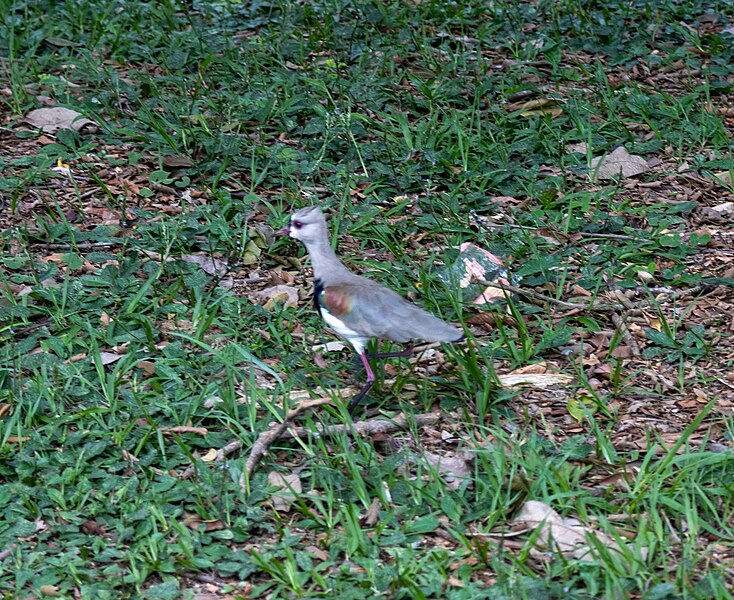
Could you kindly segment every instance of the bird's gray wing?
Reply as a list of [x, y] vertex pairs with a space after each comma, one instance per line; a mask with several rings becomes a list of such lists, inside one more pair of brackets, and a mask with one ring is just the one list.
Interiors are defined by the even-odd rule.
[[447, 323], [404, 298], [392, 290], [366, 279], [367, 283], [357, 282], [340, 286], [344, 293], [353, 299], [348, 312], [341, 317], [347, 326], [365, 336], [389, 340], [402, 343], [415, 339], [446, 342], [460, 340], [463, 336], [463, 331]]

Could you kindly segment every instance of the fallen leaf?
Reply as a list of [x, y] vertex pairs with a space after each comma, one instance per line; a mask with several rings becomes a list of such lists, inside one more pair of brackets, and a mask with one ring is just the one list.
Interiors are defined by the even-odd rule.
[[206, 463], [212, 462], [216, 460], [218, 454], [216, 449], [215, 448], [211, 448], [205, 455], [201, 457], [201, 460]]
[[593, 414], [596, 412], [597, 408], [591, 397], [586, 394], [582, 393], [577, 396], [568, 398], [566, 405], [567, 410], [570, 416], [580, 423], [582, 422], [587, 414]]
[[57, 586], [46, 584], [39, 587], [41, 595], [49, 597], [56, 597], [60, 595], [59, 589]]
[[329, 560], [329, 553], [323, 549], [313, 545], [309, 545], [304, 548], [304, 550], [312, 554], [319, 560], [323, 562]]
[[204, 523], [204, 531], [209, 532], [223, 530], [228, 527], [219, 519], [203, 519], [197, 514], [188, 512], [184, 512], [184, 517], [183, 521], [186, 526], [192, 529], [200, 530], [200, 525]]
[[645, 172], [649, 170], [648, 165], [644, 158], [636, 155], [630, 155], [624, 147], [621, 146], [616, 148], [613, 152], [603, 157], [599, 157], [592, 160], [590, 176], [594, 179], [605, 180], [631, 177]]
[[531, 116], [536, 114], [545, 115], [547, 114], [554, 118], [562, 114], [563, 110], [560, 105], [561, 103], [558, 99], [544, 98], [527, 101], [520, 106], [521, 116], [526, 117]]
[[87, 125], [94, 125], [94, 122], [84, 117], [76, 111], [63, 107], [54, 107], [50, 108], [40, 108], [29, 112], [25, 117], [23, 121], [48, 133], [53, 133], [60, 129], [68, 129], [79, 130]]
[[723, 216], [726, 215], [730, 215], [734, 214], [734, 202], [727, 202], [711, 207], [710, 206], [710, 210]]
[[181, 155], [171, 154], [173, 155], [164, 155], [162, 159], [162, 163], [164, 167], [171, 169], [182, 168], [187, 168], [194, 167], [195, 163], [187, 156]]
[[515, 374], [499, 375], [498, 377], [500, 384], [504, 387], [528, 386], [543, 389], [553, 385], [563, 384], [567, 384], [573, 381], [573, 376], [556, 373], [544, 373], [540, 374], [534, 373], [513, 373]]
[[331, 341], [329, 342], [312, 346], [312, 350], [316, 352], [338, 352], [344, 350], [346, 347], [346, 343], [339, 341]]
[[288, 512], [291, 506], [296, 500], [295, 494], [301, 494], [302, 488], [299, 475], [293, 473], [286, 475], [275, 471], [271, 471], [268, 476], [268, 483], [276, 489], [272, 497], [273, 508], [279, 512]]
[[443, 477], [448, 487], [452, 489], [458, 489], [462, 484], [471, 479], [472, 471], [469, 467], [469, 462], [473, 459], [472, 455], [463, 453], [461, 454], [448, 453], [441, 455], [425, 451], [422, 455], [428, 464], [439, 472]]
[[101, 361], [103, 365], [107, 365], [115, 362], [121, 359], [122, 355], [114, 353], [108, 352], [100, 352]]
[[136, 365], [144, 371], [146, 375], [151, 376], [154, 374], [155, 366], [155, 362], [146, 360], [141, 360]]
[[566, 146], [566, 153], [573, 153], [586, 154], [588, 147], [585, 142], [580, 142]]
[[313, 361], [317, 368], [324, 370], [328, 368], [328, 363], [320, 352], [314, 352], [312, 356]]
[[228, 266], [226, 261], [219, 259], [201, 255], [183, 254], [180, 256], [183, 261], [199, 265], [202, 270], [209, 275], [220, 276], [226, 274], [228, 270]]
[[[621, 552], [617, 543], [611, 538], [602, 532], [593, 530], [572, 518], [562, 519], [558, 513], [545, 503], [537, 501], [527, 501], [523, 507], [517, 517], [513, 522], [513, 528], [528, 528], [538, 534], [533, 536], [536, 549], [545, 552], [552, 549], [556, 550], [565, 556], [569, 556], [580, 560], [589, 559], [589, 555], [595, 556], [598, 552], [596, 548], [598, 542], [611, 550], [619, 552], [619, 559], [631, 554]], [[586, 542], [588, 537], [596, 537], [596, 543], [590, 544]]]
[[256, 246], [262, 249], [267, 248], [275, 242], [275, 231], [271, 226], [264, 223], [257, 223], [252, 227], [248, 229], [248, 234], [250, 238]]
[[727, 187], [732, 187], [732, 175], [730, 171], [717, 171], [712, 174], [715, 181]]
[[257, 300], [264, 305], [265, 310], [272, 310], [277, 303], [282, 303], [284, 308], [297, 307], [299, 299], [298, 291], [295, 287], [284, 285], [276, 285], [257, 292], [254, 295]]
[[162, 428], [159, 430], [161, 434], [165, 435], [169, 435], [187, 433], [193, 433], [199, 435], [206, 435], [208, 432], [207, 428], [202, 427], [184, 426], [175, 426], [167, 428]]
[[240, 260], [242, 264], [246, 265], [250, 265], [256, 263], [259, 259], [262, 253], [262, 249], [252, 240], [249, 240], [247, 243], [243, 253]]
[[379, 518], [379, 512], [382, 505], [379, 499], [376, 497], [373, 499], [364, 516], [363, 519], [364, 524], [368, 527], [372, 527], [378, 522]]
[[107, 531], [106, 531], [104, 526], [93, 520], [86, 520], [80, 527], [83, 532], [89, 535], [93, 535], [101, 537], [107, 535]]
[[215, 395], [206, 399], [203, 404], [204, 408], [212, 408], [217, 405], [225, 401], [219, 396]]
[[47, 256], [40, 258], [41, 262], [48, 263], [50, 262], [55, 263], [60, 263], [66, 254], [62, 253], [54, 253]]

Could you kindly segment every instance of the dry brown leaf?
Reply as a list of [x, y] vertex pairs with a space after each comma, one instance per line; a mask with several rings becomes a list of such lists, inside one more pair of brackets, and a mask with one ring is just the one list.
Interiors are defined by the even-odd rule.
[[732, 175], [730, 171], [717, 171], [713, 173], [713, 179], [722, 185], [728, 187], [732, 187]]
[[50, 584], [40, 585], [40, 592], [42, 596], [49, 597], [56, 597], [60, 595], [59, 588], [56, 586]]
[[268, 476], [268, 483], [277, 489], [272, 498], [273, 508], [279, 512], [288, 512], [291, 506], [296, 500], [295, 494], [301, 494], [302, 488], [299, 475], [294, 473], [286, 475], [275, 471], [271, 471]]
[[162, 159], [162, 163], [164, 167], [171, 169], [182, 168], [189, 168], [195, 166], [195, 164], [189, 157], [182, 155], [170, 154], [172, 155], [164, 155]]
[[201, 427], [185, 426], [175, 426], [167, 428], [162, 428], [159, 430], [161, 434], [166, 435], [180, 434], [187, 433], [194, 433], [198, 435], [206, 435], [208, 432], [207, 428]]
[[431, 467], [435, 469], [443, 476], [448, 487], [452, 489], [458, 489], [463, 483], [471, 478], [472, 472], [468, 464], [472, 460], [473, 456], [469, 454], [456, 454], [449, 452], [445, 454], [441, 455], [428, 452], [424, 452], [422, 456]]
[[563, 113], [563, 109], [559, 106], [560, 102], [558, 99], [544, 98], [531, 100], [522, 104], [521, 108], [522, 112], [519, 114], [524, 117], [538, 114], [542, 115], [549, 114], [553, 119]]
[[82, 523], [80, 527], [83, 532], [87, 534], [96, 536], [103, 537], [108, 534], [104, 526], [96, 521], [90, 519]]
[[729, 201], [709, 208], [712, 211], [722, 216], [729, 216], [734, 215], [734, 202]]
[[185, 512], [183, 522], [188, 528], [199, 530], [202, 523], [204, 526], [204, 530], [208, 532], [226, 529], [227, 527], [220, 519], [202, 519], [201, 516], [195, 513]]
[[315, 352], [339, 352], [343, 350], [347, 347], [345, 343], [340, 341], [331, 341], [329, 342], [312, 346], [312, 350]]
[[121, 359], [122, 355], [110, 352], [100, 352], [101, 361], [103, 365], [107, 365], [115, 362]]
[[11, 444], [15, 444], [29, 441], [31, 438], [28, 436], [16, 437], [18, 436], [9, 436], [11, 437], [7, 438], [7, 443]]
[[527, 501], [523, 507], [517, 517], [512, 523], [515, 528], [525, 527], [538, 532], [535, 542], [536, 549], [545, 552], [552, 548], [567, 556], [581, 560], [595, 554], [594, 545], [587, 544], [587, 537], [592, 536], [609, 549], [619, 551], [619, 546], [613, 539], [601, 532], [590, 529], [575, 519], [571, 518], [564, 519], [547, 504], [537, 501]]
[[364, 524], [368, 527], [372, 527], [378, 522], [379, 518], [379, 512], [382, 505], [379, 499], [375, 497], [372, 501], [370, 505], [363, 518]]
[[592, 159], [590, 176], [595, 179], [605, 180], [631, 177], [648, 171], [649, 167], [644, 158], [636, 155], [630, 155], [624, 147], [621, 146], [616, 148], [613, 152], [604, 157]]
[[205, 455], [201, 457], [201, 460], [206, 463], [213, 462], [217, 459], [218, 454], [217, 449], [213, 448], [211, 448]]
[[567, 384], [573, 381], [573, 376], [556, 373], [513, 373], [515, 374], [499, 375], [498, 379], [500, 383], [503, 387], [527, 386], [542, 389], [544, 389], [552, 385]]
[[40, 257], [40, 261], [46, 263], [60, 263], [65, 255], [64, 253], [54, 253], [44, 257]]
[[586, 154], [588, 148], [586, 142], [580, 142], [566, 146], [566, 153], [575, 153]]
[[146, 375], [151, 376], [154, 374], [155, 366], [155, 362], [146, 360], [141, 360], [136, 365], [144, 371]]
[[257, 300], [263, 304], [266, 310], [272, 310], [277, 303], [283, 303], [284, 308], [297, 307], [299, 299], [298, 291], [295, 287], [284, 285], [276, 285], [257, 292], [254, 295]]
[[329, 560], [329, 553], [322, 549], [318, 547], [313, 545], [309, 545], [304, 548], [304, 550], [314, 555], [317, 559], [321, 561], [325, 561]]
[[27, 123], [42, 130], [47, 133], [53, 133], [60, 129], [68, 129], [79, 130], [86, 125], [94, 125], [94, 122], [86, 118], [76, 111], [63, 107], [54, 107], [52, 108], [40, 108], [29, 112], [23, 120]]
[[186, 262], [193, 263], [199, 265], [204, 272], [210, 275], [220, 276], [226, 274], [228, 270], [228, 266], [226, 261], [219, 259], [200, 255], [182, 254], [181, 259]]

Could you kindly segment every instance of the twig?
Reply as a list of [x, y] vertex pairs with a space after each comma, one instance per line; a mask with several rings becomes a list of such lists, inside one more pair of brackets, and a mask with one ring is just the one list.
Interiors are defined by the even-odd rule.
[[27, 244], [29, 247], [42, 246], [47, 249], [54, 250], [76, 249], [81, 250], [93, 250], [103, 248], [109, 248], [123, 245], [130, 242], [130, 240], [126, 238], [121, 238], [118, 240], [107, 242], [78, 242], [74, 244], [70, 243], [54, 243], [34, 242]]
[[[240, 440], [233, 440], [223, 447], [217, 450], [214, 458], [210, 462], [222, 462], [226, 456], [241, 448], [244, 443]], [[185, 469], [179, 476], [180, 479], [187, 479], [194, 475], [196, 471], [196, 465], [194, 464]]]
[[[245, 468], [248, 478], [252, 476], [256, 467], [259, 462], [267, 453], [272, 444], [281, 437], [294, 419], [303, 412], [309, 409], [332, 402], [331, 398], [325, 397], [303, 402], [287, 413], [281, 423], [271, 423], [268, 430], [261, 433], [251, 448], [250, 453], [247, 459]], [[241, 480], [242, 488], [245, 481]]]
[[594, 312], [627, 311], [631, 314], [639, 314], [643, 307], [651, 306], [658, 302], [668, 302], [682, 295], [696, 294], [702, 290], [704, 286], [695, 286], [687, 289], [664, 291], [666, 297], [660, 299], [648, 300], [636, 303], [638, 307], [632, 308], [636, 304], [631, 302], [625, 302], [613, 303], [596, 301], [588, 303], [578, 303], [563, 301], [534, 291], [509, 284], [504, 284], [480, 279], [476, 279], [479, 284], [509, 292], [532, 299], [536, 305], [543, 306], [548, 303], [570, 310], [584, 310]]
[[628, 346], [632, 355], [636, 358], [642, 355], [638, 344], [631, 334], [627, 325], [627, 319], [617, 313], [612, 313], [611, 318], [612, 322], [620, 333], [624, 341]]
[[390, 433], [405, 429], [413, 422], [420, 426], [433, 424], [439, 421], [441, 417], [441, 412], [414, 415], [409, 421], [402, 412], [393, 419], [378, 418], [349, 424], [340, 424], [323, 427], [317, 426], [316, 431], [302, 427], [290, 428], [287, 433], [292, 437], [305, 437], [310, 435], [331, 436], [346, 433], [353, 435], [365, 436], [383, 433]]
[[[246, 465], [248, 476], [251, 476], [258, 463], [276, 440], [283, 436], [290, 423], [300, 414], [306, 410], [318, 406], [331, 403], [331, 398], [323, 397], [304, 401], [287, 413], [282, 422], [271, 423], [268, 429], [260, 434], [251, 449]], [[217, 450], [215, 456], [206, 462], [216, 463], [221, 462], [231, 453], [242, 448], [243, 444], [242, 440], [232, 440], [225, 446]], [[178, 476], [182, 479], [188, 479], [196, 473], [196, 465], [191, 465]]]
[[585, 232], [575, 232], [569, 233], [559, 232], [551, 227], [540, 227], [526, 226], [510, 223], [496, 223], [484, 220], [487, 217], [480, 217], [475, 214], [475, 219], [479, 227], [483, 227], [489, 229], [509, 229], [529, 231], [538, 231], [544, 229], [548, 229], [552, 233], [556, 233], [565, 238], [575, 236], [626, 241], [644, 241], [647, 239], [640, 236], [636, 236], [620, 234]]
[[552, 304], [564, 308], [572, 310], [580, 309], [587, 310], [617, 310], [625, 308], [620, 304], [589, 303], [591, 304], [566, 302], [534, 291], [509, 284], [502, 284], [481, 279], [477, 279], [478, 283], [485, 286], [510, 292], [535, 300], [538, 305]]

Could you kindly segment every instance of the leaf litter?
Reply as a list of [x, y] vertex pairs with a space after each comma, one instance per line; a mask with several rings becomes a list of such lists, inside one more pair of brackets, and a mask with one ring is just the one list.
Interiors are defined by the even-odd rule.
[[[547, 363], [551, 371], [570, 372], [577, 361], [584, 367], [590, 391], [613, 398], [609, 408], [616, 414], [611, 441], [616, 451], [646, 451], [651, 431], [667, 444], [673, 444], [709, 398], [719, 397], [716, 412], [688, 438], [692, 449], [715, 446], [722, 452], [732, 452], [731, 439], [726, 436], [721, 416], [730, 415], [734, 404], [734, 376], [730, 370], [731, 334], [734, 330], [734, 300], [730, 285], [704, 285], [677, 296], [675, 303], [661, 303], [654, 317], [638, 308], [640, 302], [650, 296], [652, 279], [623, 290], [629, 308], [620, 311], [627, 337], [614, 347], [623, 326], [604, 321], [598, 331], [577, 330], [561, 353], [549, 352]], [[680, 171], [673, 156], [663, 148], [658, 154], [658, 163], [630, 154], [621, 146], [607, 156], [594, 159], [591, 172], [597, 171], [598, 180], [620, 180], [619, 202], [631, 201], [652, 207], [690, 202], [698, 205], [679, 222], [682, 236], [689, 236], [704, 229], [709, 241], [697, 247], [697, 252], [686, 258], [690, 271], [710, 277], [734, 279], [734, 256], [732, 252], [731, 194], [726, 189], [728, 172], [718, 172], [716, 181], [692, 171]], [[164, 215], [179, 215], [174, 188], [160, 187], [157, 195], [146, 197], [139, 192], [149, 186], [155, 157], [147, 154], [146, 161], [117, 169], [90, 154], [81, 162], [51, 162], [68, 169], [74, 178], [55, 181], [55, 192], [70, 221], [85, 232], [100, 224], [117, 229], [108, 243], [118, 247], [128, 238], [136, 238], [129, 207], [158, 210]], [[552, 386], [531, 386], [514, 395], [507, 405], [557, 446], [577, 435], [590, 439], [592, 434], [582, 410], [589, 397], [576, 394], [565, 375]], [[547, 504], [526, 505], [511, 523], [539, 531], [536, 548], [540, 552], [553, 548], [562, 553], [589, 552], [588, 535], [595, 535], [610, 549], [614, 543], [580, 522], [563, 518]], [[467, 470], [467, 460], [452, 461], [454, 438], [446, 432], [461, 423], [461, 416], [446, 410], [420, 430], [421, 442], [436, 469], [459, 482]], [[717, 332], [729, 332], [716, 338], [708, 355], [695, 359], [684, 352], [671, 362], [664, 353], [644, 355], [645, 350], [659, 350], [665, 340], [648, 336], [645, 329], [663, 330], [663, 324], [679, 319], [680, 329], [670, 340], [670, 349], [696, 350], [694, 342], [684, 347], [685, 334], [698, 325], [712, 340]], [[50, 212], [46, 192], [33, 186], [19, 195], [16, 214], [33, 228], [36, 218]], [[691, 85], [679, 73], [646, 72], [642, 66], [630, 73], [639, 85], [664, 87], [672, 93]], [[45, 140], [18, 140], [0, 131], [3, 156], [37, 155]], [[603, 472], [608, 465], [593, 465], [580, 483], [595, 488], [624, 482], [624, 474]], [[57, 111], [53, 117], [30, 124], [50, 133], [65, 128], [77, 129], [94, 124], [77, 118], [78, 113], [65, 122]], [[250, 240], [243, 251], [243, 264], [256, 266], [261, 274], [269, 269], [263, 247]], [[109, 191], [130, 201], [127, 209], [108, 205], [106, 193], [94, 179], [83, 178], [83, 169], [90, 166]], [[562, 114], [560, 108], [541, 102], [536, 106], [524, 102], [525, 116]], [[555, 378], [555, 373], [516, 373], [503, 363], [498, 364], [500, 380], [510, 386], [510, 377], [530, 375]], [[198, 256], [194, 261], [208, 274], [220, 274], [219, 259]], [[579, 308], [557, 307], [551, 311], [555, 325], [579, 314]], [[47, 253], [45, 262], [56, 264], [62, 274], [73, 269], [62, 259], [69, 251]], [[109, 145], [108, 157], [124, 158], [136, 149]], [[187, 158], [165, 159], [172, 168], [189, 167], [195, 163]], [[571, 241], [592, 251], [598, 239], [591, 236]], [[570, 240], [552, 229], [541, 234], [564, 245]], [[613, 377], [620, 365], [627, 378], [621, 391]], [[707, 380], [707, 387], [678, 385], [682, 375], [685, 380]], [[525, 209], [532, 208], [532, 200], [508, 197], [507, 205], [523, 202]], [[671, 266], [664, 256], [655, 257], [658, 272]], [[294, 306], [298, 299], [290, 292], [279, 298]], [[565, 299], [574, 293], [570, 284], [557, 295]], [[252, 271], [241, 269], [238, 275], [242, 282], [251, 276]], [[202, 460], [213, 462], [218, 455], [211, 449]], [[636, 216], [641, 232], [648, 232], [644, 218]], [[293, 268], [290, 279], [302, 282], [300, 272]], [[517, 225], [512, 214], [505, 216], [509, 226]], [[575, 60], [589, 63], [588, 56], [576, 55]], [[620, 71], [608, 70], [611, 82]], [[587, 147], [577, 144], [575, 151], [585, 153]], [[362, 248], [353, 245], [348, 251], [355, 254]], [[633, 179], [644, 172], [648, 181]], [[265, 198], [270, 191], [263, 189], [257, 191]], [[4, 223], [4, 228], [17, 225], [16, 221]], [[720, 560], [731, 558], [724, 549]], [[630, 351], [634, 342], [642, 352]], [[160, 254], [151, 259], [163, 260]]]

